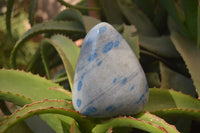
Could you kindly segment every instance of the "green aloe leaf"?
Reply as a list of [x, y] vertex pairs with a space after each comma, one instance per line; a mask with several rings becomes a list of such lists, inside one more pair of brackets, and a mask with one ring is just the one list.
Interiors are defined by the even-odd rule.
[[186, 0], [181, 0], [182, 2], [182, 4], [185, 16], [185, 25], [187, 26], [189, 33], [192, 38], [196, 40], [197, 30], [197, 14], [198, 0], [194, 0], [190, 1]]
[[158, 33], [154, 26], [148, 18], [142, 11], [138, 9], [136, 5], [133, 3], [127, 3], [126, 1], [122, 0], [118, 0], [118, 3], [119, 7], [126, 18], [131, 24], [135, 25], [139, 33], [143, 35], [150, 36], [158, 36]]
[[22, 121], [23, 122], [19, 122], [17, 123], [9, 129], [6, 133], [15, 133], [13, 132], [22, 133], [34, 133], [26, 124], [26, 123]]
[[200, 111], [200, 104], [199, 100], [192, 97], [188, 95], [184, 94], [183, 93], [172, 90], [166, 89], [150, 88], [149, 95], [149, 99], [147, 104], [144, 109], [145, 111], [154, 112], [166, 109], [171, 109], [175, 108], [180, 109], [186, 109], [191, 110], [189, 109], [196, 111]]
[[7, 70], [3, 69], [1, 70], [0, 71], [0, 99], [3, 99], [14, 103], [21, 106], [24, 105], [33, 101], [37, 101], [45, 99], [45, 98], [50, 99], [64, 99], [70, 101], [71, 101], [71, 93], [66, 90], [65, 90], [60, 86], [56, 84], [51, 81], [47, 80], [44, 78], [40, 77], [37, 75], [35, 75], [21, 71], [15, 70]]
[[192, 109], [181, 109], [176, 108], [172, 109], [166, 109], [158, 111], [152, 112], [154, 114], [158, 116], [166, 118], [166, 117], [171, 118], [169, 117], [174, 118], [187, 118], [187, 120], [189, 119], [193, 120], [200, 121], [200, 113], [199, 109], [198, 111], [196, 111]]
[[53, 80], [53, 82], [58, 83], [62, 82], [67, 80], [68, 78], [66, 74], [65, 68], [64, 67], [62, 68], [57, 72], [55, 74], [52, 78]]
[[[68, 78], [70, 83], [71, 89], [73, 88], [73, 79], [76, 67], [76, 65], [78, 58], [80, 50], [71, 40], [63, 36], [59, 35], [56, 35], [52, 37], [51, 40], [47, 39], [42, 42], [42, 50], [46, 49], [45, 48], [45, 45], [51, 44], [56, 50], [60, 56], [62, 60], [65, 67], [65, 69], [67, 73]], [[46, 61], [48, 59], [44, 59], [44, 64], [47, 64], [44, 66], [48, 67], [48, 65]], [[46, 57], [45, 55], [45, 51], [43, 51], [43, 56]], [[47, 70], [48, 72], [48, 68], [46, 68]], [[48, 52], [47, 50], [46, 52]]]
[[179, 22], [181, 18], [180, 14], [178, 14], [178, 11], [176, 9], [176, 5], [175, 1], [171, 0], [166, 1], [158, 0], [158, 1], [168, 12], [177, 23], [179, 23]]
[[38, 0], [31, 0], [29, 6], [29, 22], [31, 25], [32, 27], [34, 23], [34, 18], [37, 6]]
[[[78, 10], [72, 9], [66, 9], [62, 11], [52, 20], [57, 21], [67, 21], [76, 22], [83, 26], [84, 28], [84, 24], [82, 15]], [[45, 37], [50, 37], [52, 35], [56, 33], [47, 33], [46, 32]], [[78, 36], [77, 32], [74, 36]], [[83, 37], [81, 34], [80, 37]], [[69, 35], [72, 36], [74, 35]]]
[[200, 75], [199, 71], [200, 65], [200, 49], [197, 49], [196, 47], [196, 43], [192, 40], [185, 37], [174, 31], [171, 32], [171, 37], [172, 41], [174, 44], [177, 50], [181, 55], [186, 64], [188, 69], [189, 69], [189, 73], [190, 73], [195, 86], [197, 90], [198, 95], [200, 95]]
[[[14, 103], [17, 105], [22, 106], [26, 104], [32, 103], [34, 101], [43, 100], [44, 98], [53, 99], [65, 99], [69, 101], [71, 101], [71, 93], [70, 93], [66, 90], [51, 81], [46, 80], [46, 79], [33, 74], [15, 70], [0, 70], [0, 85], [3, 87], [0, 87], [0, 99], [3, 99]], [[50, 125], [55, 131], [59, 133], [63, 133], [62, 129], [63, 127], [60, 120], [59, 120], [57, 116], [50, 114], [44, 114], [39, 116]], [[7, 83], [12, 82], [12, 85]], [[40, 92], [40, 95], [38, 95], [38, 92]]]
[[175, 127], [174, 127], [166, 122], [164, 120], [149, 113], [142, 113], [135, 118], [130, 116], [128, 117], [121, 117], [110, 119], [112, 120], [105, 121], [101, 124], [97, 124], [93, 130], [92, 129], [93, 133], [102, 133], [110, 130], [111, 129], [122, 127], [130, 127], [139, 129], [144, 131], [158, 133], [169, 131], [173, 133], [174, 133], [178, 132]]
[[49, 57], [49, 52], [50, 46], [49, 48], [49, 43], [46, 43], [46, 41], [44, 39], [42, 43], [41, 41], [40, 49], [42, 61], [43, 62], [46, 73], [47, 78], [50, 79], [51, 79], [50, 70], [50, 68], [49, 63], [51, 59]]
[[45, 72], [44, 67], [42, 61], [41, 55], [40, 52], [40, 47], [38, 47], [38, 48], [35, 52], [33, 56], [32, 56], [30, 60], [26, 66], [25, 70], [28, 71], [30, 71], [35, 74], [38, 73], [42, 74], [40, 75], [44, 74], [44, 70]]
[[[166, 59], [160, 56], [158, 56], [158, 55], [153, 53], [146, 50], [140, 49], [140, 54], [142, 54], [146, 55], [150, 57], [152, 57], [158, 60], [167, 64], [169, 64]], [[147, 69], [148, 69], [148, 68], [147, 67]]]
[[[156, 115], [163, 118], [178, 120], [177, 123], [179, 126], [176, 127], [181, 131], [187, 130], [187, 128], [183, 128], [181, 127], [185, 124], [188, 124], [188, 128], [190, 125], [191, 120], [195, 120], [200, 121], [200, 104], [199, 100], [196, 99], [191, 97], [191, 96], [183, 94], [184, 93], [177, 92], [173, 90], [159, 89], [154, 89], [150, 89], [149, 103], [148, 101], [147, 105], [144, 110], [147, 110]], [[184, 118], [184, 122], [183, 120]]]
[[40, 114], [39, 116], [55, 131], [57, 132], [55, 133], [70, 133], [71, 126], [74, 124], [76, 124], [75, 127], [76, 125], [79, 131], [79, 126], [77, 122], [72, 118], [68, 116], [60, 114], [51, 114], [53, 113], [49, 114], [45, 113], [46, 114]]
[[138, 7], [146, 14], [147, 14], [149, 18], [153, 19], [155, 12], [156, 7], [157, 5], [155, 1], [153, 0], [136, 0], [135, 2]]
[[7, 91], [6, 90], [5, 88], [4, 91], [1, 87], [0, 92], [0, 99], [2, 100], [6, 100], [12, 102], [17, 105], [22, 106], [26, 104], [28, 104], [32, 102], [32, 101], [33, 100], [28, 97], [26, 97], [22, 95], [15, 93]]
[[84, 26], [83, 19], [81, 14], [78, 10], [72, 9], [66, 9], [64, 10], [57, 15], [54, 19], [56, 21], [60, 21], [61, 20], [66, 21], [66, 20], [70, 21], [74, 21], [78, 22]]
[[172, 70], [166, 66], [162, 63], [160, 63], [161, 82], [162, 84], [161, 83], [161, 88], [171, 89], [172, 88], [177, 91], [180, 91], [186, 94], [190, 95], [194, 97], [196, 97], [196, 91], [193, 85], [193, 84], [192, 80], [183, 75]]
[[79, 129], [78, 125], [75, 120], [74, 120], [72, 124], [71, 123], [70, 133], [81, 133]]
[[140, 53], [139, 48], [139, 39], [137, 35], [135, 35], [137, 30], [135, 27], [136, 26], [130, 25], [131, 26], [124, 25], [124, 29], [122, 34], [124, 38], [128, 43], [130, 47], [131, 47], [135, 54], [138, 59], [140, 58], [139, 51]]
[[[158, 2], [155, 8], [153, 13], [155, 14], [154, 18], [153, 19], [153, 23], [160, 34], [164, 34], [166, 33], [167, 21], [167, 16], [168, 16], [167, 12], [163, 7], [159, 5], [159, 4]], [[152, 0], [152, 1], [156, 2], [153, 0]], [[147, 1], [149, 0], [144, 0]]]
[[14, 0], [9, 0], [7, 1], [7, 5], [6, 18], [6, 28], [8, 33], [12, 38], [11, 27], [11, 16], [14, 3]]
[[163, 127], [167, 132], [172, 133], [179, 132], [176, 128], [175, 126], [169, 124], [161, 118], [158, 117], [148, 112], [144, 112], [146, 113], [141, 113], [133, 117], [135, 117], [135, 118], [143, 120], [157, 125]]
[[184, 24], [185, 18], [183, 10], [180, 7], [176, 2], [177, 1], [171, 0], [166, 1], [164, 0], [158, 0], [158, 1], [162, 6], [163, 8], [164, 6], [165, 11], [166, 9], [168, 13], [173, 19], [176, 23], [180, 32], [185, 35], [189, 35], [185, 32], [187, 32], [187, 30]]
[[[58, 114], [56, 114], [56, 116], [61, 122], [63, 129], [63, 133], [70, 133], [70, 131], [71, 127], [74, 123], [78, 126], [77, 122], [72, 118], [70, 117]], [[55, 127], [53, 125], [50, 127]]]
[[73, 108], [71, 103], [67, 102], [64, 100], [48, 100], [46, 99], [42, 101], [38, 101], [31, 104], [29, 104], [18, 110], [5, 120], [1, 123], [0, 128], [0, 132], [4, 132], [14, 125], [15, 124], [31, 116], [41, 114], [49, 113], [60, 114], [74, 118], [79, 124], [79, 125], [83, 132], [87, 132], [90, 131], [93, 126], [94, 126], [92, 122], [88, 120], [78, 113], [72, 110]]
[[157, 88], [160, 87], [161, 83], [159, 78], [159, 74], [156, 72], [148, 72], [150, 73], [145, 73], [146, 75], [146, 79], [147, 77], [148, 84], [150, 88], [157, 87]]
[[124, 22], [122, 14], [119, 8], [116, 0], [101, 0], [100, 2], [102, 6], [103, 10], [105, 14], [105, 16], [108, 22], [112, 24], [122, 24]]
[[64, 33], [69, 35], [75, 32], [80, 33], [85, 33], [85, 30], [81, 24], [77, 22], [72, 22], [64, 21], [58, 22], [52, 21], [54, 22], [46, 22], [39, 24], [33, 26], [32, 28], [22, 35], [16, 43], [14, 48], [11, 54], [10, 60], [13, 67], [16, 68], [16, 54], [18, 50], [26, 40], [27, 40], [33, 36], [38, 34], [46, 32], [47, 33]]
[[176, 50], [169, 36], [154, 37], [144, 36], [140, 35], [139, 38], [139, 42], [141, 46], [142, 47], [158, 55], [160, 55], [164, 57], [171, 58], [176, 58], [180, 57], [179, 53]]
[[[48, 113], [44, 113], [46, 114], [41, 114], [39, 115], [41, 119], [45, 121], [56, 133], [66, 133], [65, 129], [68, 129], [69, 131], [71, 123], [72, 119], [71, 121], [72, 118], [64, 115], [58, 114]], [[64, 124], [63, 121], [66, 121]]]
[[88, 16], [83, 16], [84, 26], [85, 24], [86, 33], [88, 33], [90, 29], [94, 27], [95, 25], [101, 22], [101, 21], [95, 18]]
[[112, 133], [113, 131], [112, 127], [111, 127], [104, 133]]
[[55, 73], [52, 79], [55, 80], [53, 79], [58, 79], [64, 77], [62, 76], [66, 76], [66, 72], [64, 67], [62, 67], [59, 71]]

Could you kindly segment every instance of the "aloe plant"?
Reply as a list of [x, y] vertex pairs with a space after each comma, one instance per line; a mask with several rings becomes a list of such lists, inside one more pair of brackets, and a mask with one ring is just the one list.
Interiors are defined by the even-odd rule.
[[[8, 35], [5, 34], [5, 30], [0, 29], [10, 42], [1, 40], [0, 45], [3, 49], [1, 54], [5, 59], [0, 62], [0, 107], [6, 118], [0, 117], [0, 132], [35, 132], [32, 125], [26, 121], [36, 115], [41, 118], [31, 123], [36, 123], [43, 121], [47, 124], [45, 128], [51, 128], [54, 132], [61, 133], [77, 133], [81, 132], [86, 133], [92, 132], [96, 133], [113, 132], [139, 132], [143, 131], [150, 132], [190, 132], [195, 131], [198, 127], [200, 119], [200, 103], [199, 99], [200, 87], [200, 52], [199, 47], [200, 43], [199, 34], [200, 17], [198, 0], [189, 1], [185, 0], [170, 1], [154, 0], [97, 0], [84, 0], [76, 5], [72, 5], [62, 0], [56, 0], [63, 5], [70, 8], [62, 11], [51, 21], [36, 24], [34, 20], [37, 4], [37, 0], [32, 0], [29, 6], [28, 17], [31, 28], [18, 38], [12, 30], [13, 25], [10, 18], [14, 12], [13, 7], [16, 3], [12, 0], [7, 0], [7, 9], [5, 21], [6, 30]], [[73, 80], [77, 61], [79, 56], [80, 48], [75, 45], [74, 41], [84, 38], [90, 29], [101, 21], [106, 21], [113, 25], [127, 41], [139, 60], [145, 72], [149, 86], [149, 100], [143, 111], [138, 114], [130, 116], [119, 116], [112, 118], [95, 118], [85, 116], [74, 110], [72, 103], [72, 92]], [[24, 44], [32, 45], [28, 40], [42, 33], [44, 33], [36, 48], [31, 49], [30, 45], [26, 51], [33, 51], [31, 57], [23, 56], [20, 52], [26, 45]], [[5, 101], [10, 102], [17, 106], [15, 111], [10, 110], [5, 103]], [[8, 64], [4, 53], [10, 51], [10, 65]], [[25, 59], [24, 63], [19, 63], [19, 60]], [[12, 19], [17, 19], [16, 16]], [[14, 43], [15, 45], [8, 45]]]

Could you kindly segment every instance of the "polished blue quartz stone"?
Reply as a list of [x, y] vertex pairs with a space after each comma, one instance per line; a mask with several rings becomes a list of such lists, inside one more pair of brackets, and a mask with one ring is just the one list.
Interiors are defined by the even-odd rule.
[[75, 109], [84, 115], [96, 117], [110, 117], [120, 115], [130, 115], [135, 114], [141, 111], [144, 107], [148, 100], [149, 93], [148, 86], [145, 75], [141, 66], [133, 51], [123, 37], [108, 23], [102, 22], [97, 25], [91, 29], [85, 38], [83, 43], [77, 64], [77, 68], [75, 73], [73, 85], [73, 104]]

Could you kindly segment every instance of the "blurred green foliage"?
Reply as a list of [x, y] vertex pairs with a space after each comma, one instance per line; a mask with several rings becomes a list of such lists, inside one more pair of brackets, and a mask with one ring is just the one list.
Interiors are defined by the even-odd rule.
[[[22, 132], [34, 132], [33, 127], [22, 121], [36, 114], [40, 116], [41, 121], [34, 120], [33, 125], [42, 121], [46, 122], [48, 126], [43, 127], [44, 130], [50, 127], [57, 133], [90, 132], [98, 133], [107, 132], [115, 132], [119, 133], [123, 132], [181, 132], [188, 133], [198, 130], [200, 118], [200, 104], [199, 100], [200, 90], [200, 27], [200, 6], [198, 0], [91, 0], [83, 0], [75, 5], [68, 4], [63, 0], [56, 1], [68, 8], [58, 13], [56, 17], [52, 20], [45, 20], [48, 22], [37, 22], [37, 13], [38, 0], [32, 0], [29, 2], [21, 0], [0, 0], [0, 101], [1, 99], [0, 108], [4, 114], [14, 113], [6, 119], [0, 117], [0, 132], [11, 132], [14, 130]], [[150, 94], [149, 101], [143, 112], [133, 116], [97, 119], [83, 116], [74, 111], [71, 101], [71, 93], [73, 82], [73, 78], [80, 49], [76, 46], [74, 42], [83, 38], [93, 26], [102, 21], [105, 21], [113, 25], [129, 44], [139, 60], [145, 72], [150, 88]], [[9, 112], [7, 106], [3, 106], [5, 100], [22, 107], [18, 112]], [[36, 74], [47, 77], [47, 79], [34, 75]], [[23, 5], [29, 3], [28, 10]], [[24, 71], [14, 70], [7, 70], [10, 69], [21, 69]], [[39, 130], [42, 127], [36, 126]], [[31, 25], [30, 29], [26, 28]]]

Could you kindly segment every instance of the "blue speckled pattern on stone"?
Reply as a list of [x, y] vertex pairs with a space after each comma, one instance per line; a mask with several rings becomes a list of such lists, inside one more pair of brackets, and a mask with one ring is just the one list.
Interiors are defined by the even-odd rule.
[[75, 109], [84, 115], [100, 117], [110, 117], [120, 115], [131, 115], [140, 112], [144, 107], [148, 100], [149, 91], [148, 86], [145, 75], [135, 55], [127, 43], [119, 33], [110, 25], [104, 22], [99, 24], [92, 28], [85, 38], [83, 43], [78, 61], [76, 70], [74, 78], [73, 93], [73, 104]]

